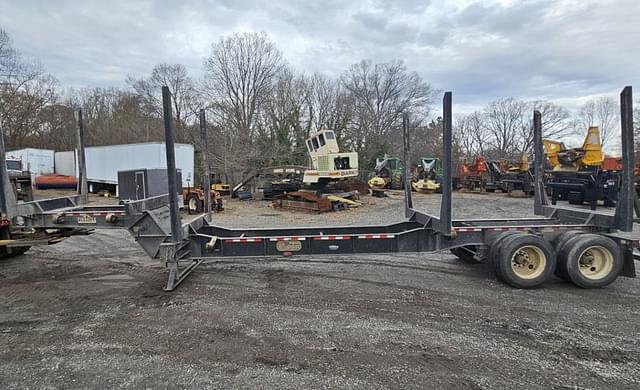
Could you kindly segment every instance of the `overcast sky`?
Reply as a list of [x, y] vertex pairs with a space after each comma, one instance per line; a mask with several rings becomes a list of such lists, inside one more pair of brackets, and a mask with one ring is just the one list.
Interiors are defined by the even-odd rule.
[[0, 26], [10, 34], [16, 46], [25, 56], [38, 59], [64, 86], [83, 87], [123, 86], [127, 75], [148, 75], [155, 64], [162, 62], [183, 63], [196, 78], [202, 74], [202, 59], [210, 53], [210, 45], [222, 36], [241, 31], [265, 31], [271, 36], [292, 66], [304, 72], [320, 72], [337, 75], [353, 63], [363, 59], [380, 62], [399, 58], [436, 88], [454, 91], [454, 103], [463, 111], [482, 106], [497, 98], [511, 96], [524, 99], [551, 99], [572, 109], [591, 96], [604, 94], [617, 95], [624, 85], [640, 85], [640, 0], [553, 0], [507, 1], [437, 0], [367, 1], [225, 0], [215, 1], [193, 0], [173, 1], [127, 0], [91, 1], [0, 0]]

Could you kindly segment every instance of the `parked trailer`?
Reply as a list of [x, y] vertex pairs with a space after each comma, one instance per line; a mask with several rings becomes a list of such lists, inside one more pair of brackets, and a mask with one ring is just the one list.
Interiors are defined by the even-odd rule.
[[[445, 93], [443, 101], [443, 172], [442, 201], [439, 215], [429, 215], [413, 209], [410, 186], [405, 182], [405, 221], [389, 225], [305, 228], [259, 229], [230, 229], [216, 226], [212, 223], [211, 214], [205, 214], [186, 224], [181, 224], [176, 193], [175, 167], [170, 97], [168, 89], [163, 87], [163, 96], [169, 184], [169, 195], [105, 207], [77, 205], [77, 197], [61, 198], [18, 204], [4, 201], [3, 235], [10, 237], [2, 241], [2, 248], [19, 251], [8, 254], [12, 256], [40, 240], [52, 243], [74, 234], [86, 234], [89, 228], [127, 228], [150, 257], [162, 260], [168, 269], [169, 276], [164, 290], [173, 291], [203, 260], [233, 257], [258, 257], [304, 255], [339, 255], [363, 253], [426, 252], [450, 250], [464, 261], [488, 262], [499, 279], [516, 288], [533, 288], [541, 285], [555, 273], [582, 288], [602, 287], [612, 283], [619, 275], [635, 277], [633, 250], [640, 238], [632, 233], [633, 201], [633, 154], [632, 89], [626, 86], [621, 95], [623, 167], [621, 191], [614, 214], [574, 207], [549, 205], [545, 194], [543, 181], [542, 118], [538, 111], [534, 112], [533, 125], [535, 148], [534, 212], [539, 217], [522, 219], [478, 219], [452, 220], [452, 129], [452, 96], [450, 92]], [[409, 156], [408, 116], [403, 116], [405, 166]], [[31, 238], [27, 231], [37, 232]]]
[[22, 161], [23, 170], [30, 172], [31, 178], [31, 182], [34, 183], [37, 176], [55, 173], [54, 172], [54, 150], [30, 148], [15, 150], [7, 152], [7, 157], [17, 159]]

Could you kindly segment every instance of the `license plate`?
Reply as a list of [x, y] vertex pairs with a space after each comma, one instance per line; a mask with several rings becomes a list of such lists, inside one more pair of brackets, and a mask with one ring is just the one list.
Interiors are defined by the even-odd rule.
[[79, 216], [78, 216], [77, 220], [78, 224], [96, 224], [96, 217], [91, 215], [83, 214]]
[[289, 240], [285, 241], [278, 241], [276, 244], [276, 249], [281, 252], [296, 252], [301, 250], [302, 248], [302, 242], [297, 240]]

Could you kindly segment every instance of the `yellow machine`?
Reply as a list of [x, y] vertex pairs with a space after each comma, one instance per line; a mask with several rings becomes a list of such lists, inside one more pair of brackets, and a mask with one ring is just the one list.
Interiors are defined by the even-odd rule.
[[412, 188], [417, 192], [428, 193], [434, 193], [440, 189], [440, 184], [432, 180], [428, 179], [421, 179], [416, 181], [411, 184]]
[[222, 195], [229, 195], [230, 193], [230, 186], [229, 184], [219, 183], [215, 183], [211, 185], [211, 190], [214, 191], [219, 192], [221, 196]]
[[562, 142], [547, 140], [543, 140], [544, 145], [547, 156], [553, 167], [553, 171], [568, 170], [579, 170], [585, 167], [598, 167], [602, 165], [605, 156], [602, 150], [600, 139], [600, 131], [598, 127], [589, 127], [582, 148], [577, 148], [567, 149]]
[[368, 180], [368, 186], [373, 189], [384, 189], [387, 183], [383, 178], [376, 176]]
[[507, 172], [517, 173], [520, 172], [527, 172], [529, 169], [528, 154], [523, 152], [519, 163], [512, 163], [506, 160], [502, 164], [502, 169]]

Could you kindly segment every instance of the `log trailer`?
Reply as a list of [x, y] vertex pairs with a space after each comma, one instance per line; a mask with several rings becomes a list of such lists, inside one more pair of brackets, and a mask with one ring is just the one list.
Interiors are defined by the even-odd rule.
[[[80, 196], [67, 197], [18, 203], [10, 197], [2, 143], [0, 143], [1, 180], [2, 186], [0, 256], [17, 256], [33, 245], [54, 243], [69, 236], [88, 233], [97, 228], [126, 228], [149, 255], [162, 261], [169, 271], [165, 291], [172, 291], [203, 261], [237, 257], [258, 257], [313, 255], [319, 256], [409, 252], [434, 252], [450, 250], [462, 260], [488, 262], [499, 279], [516, 288], [531, 288], [540, 286], [556, 272], [561, 277], [585, 289], [609, 285], [619, 276], [635, 277], [633, 248], [638, 246], [640, 236], [632, 234], [633, 214], [633, 131], [632, 88], [627, 86], [621, 93], [621, 117], [623, 164], [621, 191], [614, 213], [548, 204], [542, 179], [543, 173], [542, 116], [537, 110], [533, 115], [533, 129], [535, 141], [535, 177], [534, 218], [474, 219], [452, 220], [452, 93], [446, 92], [443, 99], [443, 151], [442, 200], [439, 215], [426, 214], [413, 208], [410, 185], [405, 183], [405, 219], [397, 223], [365, 226], [247, 229], [235, 229], [216, 226], [209, 212], [185, 224], [181, 223], [178, 204], [169, 88], [163, 87], [164, 122], [167, 149], [168, 195], [111, 206], [89, 206], [79, 203]], [[403, 125], [405, 166], [409, 156], [408, 115], [403, 115]]]

